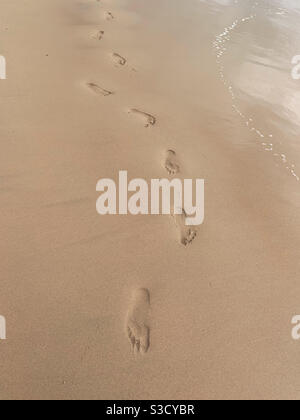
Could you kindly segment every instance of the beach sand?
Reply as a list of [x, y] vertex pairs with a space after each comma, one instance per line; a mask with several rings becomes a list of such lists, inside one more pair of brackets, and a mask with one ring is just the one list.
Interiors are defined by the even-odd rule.
[[[0, 80], [0, 221], [0, 313], [7, 321], [7, 341], [0, 341], [0, 399], [300, 399], [300, 343], [291, 338], [291, 319], [300, 312], [300, 181], [300, 82], [291, 78], [291, 58], [300, 52], [300, 8], [296, 1], [103, 0], [1, 0], [0, 53], [7, 60], [7, 80]], [[101, 178], [117, 179], [120, 170], [127, 170], [130, 178], [152, 179], [170, 177], [164, 163], [169, 150], [175, 151], [179, 178], [205, 179], [205, 223], [197, 227], [196, 238], [186, 247], [180, 239], [184, 233], [171, 216], [100, 216], [96, 211], [96, 183]]]

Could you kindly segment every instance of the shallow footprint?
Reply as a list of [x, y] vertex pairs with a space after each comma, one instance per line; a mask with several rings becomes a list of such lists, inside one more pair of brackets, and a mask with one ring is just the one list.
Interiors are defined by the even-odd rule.
[[107, 90], [94, 83], [87, 83], [87, 87], [91, 90], [96, 94], [99, 95], [108, 96], [114, 94], [114, 92]]
[[187, 216], [186, 212], [182, 208], [182, 214], [175, 214], [174, 210], [173, 212], [173, 216], [175, 220], [175, 222], [179, 230], [181, 244], [185, 246], [191, 244], [196, 237], [197, 235], [197, 231], [194, 226], [188, 226], [185, 224]]
[[156, 118], [152, 115], [148, 113], [141, 111], [137, 109], [132, 109], [128, 112], [140, 117], [146, 121], [145, 126], [147, 129], [150, 125], [154, 126], [156, 123]]
[[175, 175], [180, 172], [180, 168], [178, 163], [177, 161], [177, 157], [175, 151], [171, 150], [168, 150], [165, 158], [163, 164], [169, 175]]
[[126, 58], [123, 57], [117, 53], [113, 53], [112, 56], [115, 62], [120, 65], [123, 66], [125, 66], [127, 62]]
[[148, 325], [148, 319], [150, 307], [150, 294], [148, 290], [143, 288], [141, 288], [134, 291], [129, 311], [127, 316], [127, 320], [126, 325], [127, 335], [132, 347], [134, 353], [144, 353], [144, 354], [148, 351], [150, 344], [150, 329]]
[[104, 13], [104, 18], [107, 20], [113, 20], [114, 18], [114, 16], [111, 12], [107, 11]]
[[103, 30], [100, 30], [96, 31], [96, 32], [92, 34], [92, 38], [97, 40], [99, 41], [103, 39], [105, 32]]

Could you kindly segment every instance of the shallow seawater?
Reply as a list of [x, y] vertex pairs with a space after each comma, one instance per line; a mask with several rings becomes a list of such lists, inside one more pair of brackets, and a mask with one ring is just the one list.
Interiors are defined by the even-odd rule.
[[264, 151], [272, 154], [276, 162], [283, 165], [298, 182], [300, 175], [299, 169], [300, 145], [298, 140], [300, 120], [300, 82], [292, 77], [293, 59], [300, 50], [300, 29], [299, 25], [300, 9], [295, 1], [278, 1], [242, 2], [232, 1], [222, 6], [219, 1], [219, 11], [223, 8], [232, 8], [235, 12], [233, 22], [225, 28], [216, 38], [214, 45], [219, 74], [232, 99], [232, 108], [240, 117], [243, 122], [261, 145]]

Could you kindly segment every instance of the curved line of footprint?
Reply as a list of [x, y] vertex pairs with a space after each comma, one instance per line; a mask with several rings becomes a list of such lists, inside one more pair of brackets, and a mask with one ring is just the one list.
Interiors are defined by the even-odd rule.
[[[182, 215], [173, 215], [180, 234], [180, 242], [185, 246], [191, 243], [196, 236], [196, 230], [186, 226], [185, 223], [186, 215], [183, 209]], [[177, 157], [175, 151], [169, 150], [166, 154], [163, 165], [170, 176], [175, 175], [179, 172], [179, 165], [177, 161]], [[157, 120], [155, 116], [149, 113], [133, 108], [128, 111], [128, 113], [137, 116], [143, 120], [146, 128], [156, 125]], [[115, 94], [115, 92], [107, 89], [94, 82], [89, 82], [85, 84], [92, 92], [98, 95], [107, 96]], [[127, 64], [127, 59], [119, 54], [117, 53], [112, 53], [112, 57], [117, 64], [124, 66]], [[93, 36], [94, 39], [100, 40], [104, 37], [105, 33], [103, 30], [98, 30]], [[109, 11], [104, 11], [104, 18], [111, 21], [115, 19], [114, 15]]]
[[[145, 124], [146, 129], [147, 128], [152, 125], [152, 126], [156, 124], [156, 117], [146, 112], [142, 111], [138, 109], [130, 109], [128, 113], [142, 118]], [[115, 94], [115, 92], [111, 90], [105, 88], [94, 82], [89, 82], [85, 84], [94, 94], [105, 96], [109, 96]], [[127, 65], [127, 59], [118, 53], [114, 52], [111, 55], [112, 60], [118, 65], [123, 66]], [[92, 38], [101, 41], [104, 37], [106, 33], [102, 30], [97, 30], [93, 35], [92, 33]], [[115, 18], [111, 11], [104, 11], [104, 19], [112, 22]], [[96, 0], [99, 2], [101, 0]]]
[[[126, 319], [126, 332], [134, 354], [142, 353], [145, 354], [148, 350], [150, 346], [150, 332], [149, 323], [150, 301], [150, 294], [149, 289], [141, 288], [134, 291], [132, 297], [132, 301]], [[185, 225], [186, 215], [184, 209], [181, 215], [177, 215], [173, 214], [180, 236], [180, 241], [182, 245], [186, 246], [192, 243], [197, 234], [196, 229]], [[180, 172], [180, 168], [175, 151], [169, 149], [165, 155], [163, 162], [163, 166], [166, 170], [169, 176], [175, 176]], [[129, 114], [139, 117], [144, 121], [146, 128], [155, 125], [157, 121], [156, 117], [146, 112], [134, 108], [129, 110]], [[105, 96], [113, 95], [115, 92], [107, 89], [94, 82], [89, 82], [85, 85], [95, 94]], [[112, 58], [119, 66], [124, 66], [128, 63], [126, 58], [117, 53], [112, 53]], [[101, 41], [106, 33], [103, 30], [99, 30], [91, 36], [92, 38]], [[114, 20], [114, 15], [108, 11], [104, 11], [104, 18], [111, 21]]]

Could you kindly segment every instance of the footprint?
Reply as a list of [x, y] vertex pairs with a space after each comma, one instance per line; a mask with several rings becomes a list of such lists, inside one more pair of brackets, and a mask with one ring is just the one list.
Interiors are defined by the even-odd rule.
[[150, 294], [148, 290], [143, 288], [141, 288], [134, 291], [130, 308], [127, 317], [126, 327], [127, 331], [127, 335], [132, 347], [134, 354], [141, 353], [145, 354], [148, 350], [150, 345], [150, 329], [148, 325], [148, 319], [150, 307]]
[[195, 238], [196, 238], [197, 234], [197, 230], [192, 226], [188, 226], [185, 224], [186, 218], [187, 217], [186, 213], [182, 208], [182, 214], [175, 214], [173, 211], [173, 216], [175, 220], [175, 222], [179, 230], [180, 236], [180, 240], [182, 245], [186, 246], [192, 243]]
[[105, 19], [108, 20], [113, 20], [114, 18], [113, 14], [111, 13], [112, 12], [106, 11], [104, 14]]
[[113, 58], [116, 62], [118, 64], [122, 66], [125, 66], [127, 62], [127, 60], [123, 57], [120, 55], [116, 53], [113, 53]]
[[147, 128], [151, 125], [153, 125], [153, 127], [156, 123], [156, 118], [152, 115], [144, 112], [137, 109], [132, 109], [128, 112], [141, 117], [146, 121], [145, 127]]
[[96, 33], [92, 34], [92, 38], [100, 41], [101, 40], [103, 39], [105, 32], [102, 30], [97, 31]]
[[108, 96], [114, 94], [114, 92], [104, 89], [98, 85], [94, 83], [87, 83], [87, 87], [92, 90], [95, 94], [99, 95]]
[[167, 171], [169, 174], [170, 175], [175, 175], [180, 172], [180, 168], [178, 163], [177, 161], [177, 157], [175, 151], [171, 150], [168, 150], [164, 161], [164, 166]]

